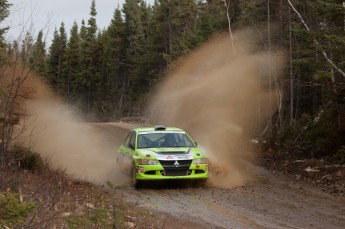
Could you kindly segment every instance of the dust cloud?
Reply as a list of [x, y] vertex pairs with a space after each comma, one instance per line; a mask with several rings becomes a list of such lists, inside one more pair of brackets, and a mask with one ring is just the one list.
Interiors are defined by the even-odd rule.
[[39, 153], [53, 168], [59, 168], [64, 170], [70, 175], [75, 178], [85, 180], [99, 184], [103, 184], [107, 181], [111, 182], [115, 185], [122, 185], [128, 183], [128, 176], [122, 171], [122, 167], [116, 163], [116, 156], [119, 142], [123, 140], [122, 138], [117, 140], [115, 135], [109, 139], [104, 134], [103, 127], [98, 127], [97, 124], [91, 124], [84, 121], [75, 111], [72, 106], [67, 105], [57, 96], [36, 76], [24, 68], [16, 67], [15, 71], [8, 69], [5, 75], [11, 77], [5, 77], [14, 80], [21, 78], [22, 83], [20, 95], [31, 95], [19, 101], [21, 111], [22, 110], [25, 115], [21, 117], [20, 123], [16, 127], [14, 135], [16, 143], [19, 143], [29, 147], [34, 151]]
[[[236, 55], [231, 48], [231, 40], [225, 35], [216, 37], [189, 56], [180, 60], [173, 71], [158, 84], [156, 93], [149, 105], [147, 115], [151, 123], [159, 123], [183, 128], [197, 141], [210, 160], [210, 180], [211, 185], [222, 187], [230, 187], [241, 185], [251, 177], [250, 168], [250, 161], [251, 156], [247, 147], [249, 140], [258, 129], [263, 126], [274, 109], [275, 105], [275, 94], [269, 92], [269, 80], [279, 76], [283, 60], [281, 52], [271, 52], [270, 56], [264, 51], [260, 51], [259, 40], [253, 32], [247, 30], [234, 34], [234, 40]], [[25, 114], [16, 129], [16, 141], [24, 144], [40, 154], [55, 168], [65, 169], [67, 173], [78, 179], [82, 179], [101, 184], [107, 181], [111, 181], [116, 185], [128, 184], [127, 164], [116, 163], [116, 151], [128, 130], [118, 133], [108, 125], [87, 123], [75, 111], [72, 106], [66, 104], [57, 96], [37, 77], [24, 68], [17, 67], [13, 70], [7, 69], [5, 73], [11, 81], [25, 77], [22, 87], [22, 95], [29, 95], [18, 103]], [[7, 84], [5, 76], [0, 83]]]
[[269, 55], [265, 50], [260, 50], [259, 37], [249, 30], [245, 30], [234, 34], [234, 43], [236, 55], [232, 49], [231, 41], [229, 35], [220, 35], [212, 40], [189, 56], [180, 60], [176, 67], [160, 84], [147, 112], [152, 123], [162, 123], [167, 125], [180, 127], [189, 132], [192, 138], [198, 141], [199, 145], [210, 159], [210, 185], [228, 188], [244, 184], [252, 175], [250, 162], [253, 157], [248, 148], [250, 138], [265, 124], [275, 108], [276, 101], [275, 94], [269, 92], [269, 82], [279, 76], [284, 62], [282, 52], [273, 52]]

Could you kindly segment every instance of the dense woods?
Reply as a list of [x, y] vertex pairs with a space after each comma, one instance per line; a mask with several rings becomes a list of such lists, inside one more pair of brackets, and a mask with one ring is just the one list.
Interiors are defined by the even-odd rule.
[[[252, 148], [269, 157], [259, 161], [263, 164], [270, 164], [267, 168], [287, 172], [296, 170], [296, 185], [291, 176], [287, 181], [280, 182], [281, 176], [273, 178], [280, 183], [275, 183], [261, 171], [258, 177], [262, 180], [236, 190], [236, 195], [223, 189], [210, 189], [208, 197], [213, 197], [215, 192], [227, 198], [251, 195], [254, 201], [258, 196], [263, 200], [254, 203], [259, 211], [265, 210], [263, 215], [249, 214], [250, 226], [259, 218], [265, 219], [264, 225], [283, 225], [281, 219], [270, 221], [263, 196], [267, 196], [267, 191], [274, 194], [275, 200], [286, 199], [275, 206], [283, 206], [285, 202], [293, 209], [303, 205], [294, 205], [288, 201], [296, 197], [294, 188], [305, 203], [310, 192], [299, 185], [311, 178], [324, 190], [324, 184], [333, 185], [341, 198], [344, 193], [344, 183], [337, 182], [344, 179], [345, 147], [345, 0], [156, 0], [150, 5], [144, 0], [125, 0], [123, 5], [114, 9], [112, 18], [107, 27], [101, 29], [97, 23], [97, 0], [82, 1], [90, 5], [89, 17], [80, 22], [76, 22], [68, 29], [63, 21], [54, 29], [52, 39], [47, 41], [46, 27], [37, 33], [23, 29], [25, 36], [20, 35], [15, 41], [5, 40], [6, 32], [12, 28], [6, 26], [6, 19], [12, 12], [12, 6], [8, 0], [0, 0], [0, 228], [114, 228], [145, 227], [149, 216], [154, 223], [163, 222], [163, 227], [176, 219], [170, 212], [165, 219], [158, 216], [159, 209], [155, 208], [154, 214], [142, 204], [139, 211], [133, 211], [134, 206], [122, 201], [125, 196], [132, 199], [133, 192], [127, 188], [117, 194], [118, 187], [110, 181], [99, 190], [83, 180], [88, 180], [87, 174], [78, 164], [100, 170], [107, 158], [102, 158], [100, 167], [95, 161], [96, 156], [91, 156], [91, 166], [83, 160], [88, 156], [88, 142], [113, 157], [116, 149], [104, 147], [96, 139], [105, 137], [98, 131], [91, 137], [83, 138], [81, 133], [90, 128], [91, 124], [82, 122], [87, 128], [79, 128], [69, 122], [58, 120], [60, 109], [53, 110], [53, 119], [44, 120], [43, 129], [56, 121], [59, 130], [71, 141], [73, 146], [82, 144], [82, 154], [73, 154], [76, 149], [63, 141], [59, 141], [55, 129], [51, 135], [44, 131], [35, 132], [28, 128], [28, 112], [25, 108], [27, 101], [34, 101], [35, 90], [41, 90], [41, 80], [55, 92], [45, 91], [54, 98], [42, 104], [50, 111], [59, 99], [68, 104], [68, 116], [71, 107], [89, 122], [104, 122], [145, 116], [147, 105], [164, 77], [175, 69], [181, 59], [218, 34], [226, 34], [230, 40], [236, 31], [249, 28], [261, 38], [254, 52], [267, 53], [269, 59], [277, 49], [287, 57], [282, 77], [276, 76], [270, 65], [263, 67], [270, 75], [264, 85], [269, 89], [272, 116], [265, 123], [254, 128], [258, 132], [245, 142], [258, 143]], [[41, 142], [65, 152], [61, 157], [72, 155], [65, 160], [84, 173], [80, 180], [76, 180], [62, 167], [55, 168], [44, 156], [42, 152], [35, 152], [31, 146], [31, 137], [38, 133]], [[336, 217], [344, 211], [332, 203], [330, 211], [325, 206], [313, 204], [298, 213], [309, 222], [320, 215], [322, 219], [331, 214]], [[174, 199], [182, 197], [194, 205], [196, 196], [205, 197], [205, 191], [200, 194], [189, 186], [187, 192], [176, 196], [176, 189], [164, 190], [164, 197]], [[226, 158], [219, 168], [211, 163], [210, 170], [227, 180], [233, 179], [225, 173], [240, 174]], [[30, 143], [24, 146], [14, 140], [26, 131]], [[238, 166], [252, 168], [241, 158], [231, 157]], [[265, 116], [258, 98], [258, 120]], [[344, 221], [331, 219], [333, 226], [338, 226]], [[229, 130], [219, 125], [219, 136]], [[113, 166], [125, 171], [122, 161]], [[200, 201], [202, 208], [209, 208], [208, 202]], [[297, 226], [316, 226], [317, 221]], [[223, 211], [226, 206], [236, 207], [231, 201], [231, 205], [219, 205]], [[209, 203], [222, 202], [218, 197]], [[73, 129], [80, 129], [75, 133], [65, 133]], [[41, 138], [46, 134], [53, 142]], [[232, 42], [233, 50], [236, 55], [236, 43]], [[247, 204], [238, 207], [247, 206], [248, 198], [240, 200]], [[326, 205], [336, 199], [326, 199]], [[226, 138], [216, 139], [217, 144]], [[34, 80], [29, 84], [25, 84], [30, 78]], [[229, 142], [237, 139], [226, 137]], [[97, 157], [104, 157], [93, 151]], [[63, 124], [70, 127], [66, 131]], [[113, 170], [104, 172], [115, 174]], [[212, 116], [212, 112], [203, 115]]]
[[[30, 66], [31, 70], [37, 73], [62, 97], [92, 120], [112, 120], [134, 116], [141, 116], [155, 86], [161, 77], [171, 70], [179, 57], [189, 53], [217, 33], [232, 32], [245, 27], [251, 27], [263, 38], [260, 47], [268, 52], [277, 47], [286, 51], [288, 59], [283, 78], [271, 80], [271, 90], [283, 92], [277, 99], [277, 110], [266, 127], [271, 131], [259, 130], [259, 137], [264, 138], [275, 148], [286, 149], [293, 153], [303, 153], [310, 156], [320, 156], [345, 161], [345, 6], [345, 0], [253, 0], [248, 1], [230, 0], [157, 0], [151, 6], [143, 0], [126, 0], [124, 4], [115, 9], [113, 17], [107, 28], [101, 29], [96, 25], [97, 1], [92, 0], [90, 10], [89, 18], [66, 29], [62, 21], [60, 27], [55, 29], [52, 42], [44, 40], [45, 34], [41, 31], [37, 34], [27, 34], [24, 40], [6, 44], [3, 38], [6, 29], [0, 29], [2, 57], [2, 64], [13, 64], [13, 60]], [[0, 22], [11, 12], [7, 1], [1, 1]], [[2, 103], [2, 113], [6, 111]]]

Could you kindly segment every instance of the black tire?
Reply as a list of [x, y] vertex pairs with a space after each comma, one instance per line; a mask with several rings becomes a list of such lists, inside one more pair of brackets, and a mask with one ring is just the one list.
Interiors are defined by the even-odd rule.
[[131, 185], [136, 189], [140, 189], [142, 185], [142, 182], [141, 181], [136, 179], [136, 175], [137, 169], [134, 163], [133, 163], [131, 171]]

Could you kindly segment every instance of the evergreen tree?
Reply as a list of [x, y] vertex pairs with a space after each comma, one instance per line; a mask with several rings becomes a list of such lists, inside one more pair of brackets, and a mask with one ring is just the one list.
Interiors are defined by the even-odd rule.
[[79, 51], [80, 49], [80, 64], [81, 70], [78, 82], [83, 86], [87, 85], [86, 81], [86, 77], [82, 77], [86, 75], [87, 75], [87, 66], [88, 68], [87, 61], [87, 39], [86, 41], [87, 34], [87, 30], [84, 19], [83, 21], [82, 19], [82, 23], [79, 34], [80, 40]]
[[58, 95], [62, 95], [66, 93], [67, 78], [66, 55], [67, 41], [67, 37], [64, 26], [62, 22], [58, 32], [57, 30], [54, 31], [54, 35], [52, 43], [50, 47], [49, 53], [49, 57], [47, 63], [47, 77], [48, 81], [57, 91]]
[[55, 89], [59, 92], [59, 83], [60, 81], [58, 72], [59, 72], [60, 63], [59, 50], [59, 34], [57, 30], [55, 29], [53, 37], [52, 43], [49, 49], [49, 54], [47, 62], [47, 79], [49, 84]]
[[59, 29], [59, 63], [60, 61], [59, 65], [60, 65], [58, 74], [60, 75], [61, 84], [60, 85], [61, 89], [60, 94], [66, 95], [67, 91], [68, 77], [67, 73], [68, 73], [66, 61], [67, 40], [67, 36], [65, 28], [64, 23], [61, 23], [61, 25]]
[[146, 52], [147, 58], [151, 61], [145, 66], [151, 66], [148, 73], [149, 81], [150, 86], [154, 81], [158, 79], [162, 73], [166, 70], [167, 64], [163, 54], [166, 52], [165, 45], [165, 41], [164, 37], [161, 33], [161, 27], [162, 21], [159, 12], [160, 10], [158, 1], [155, 1], [155, 3], [151, 8], [150, 6], [149, 12], [150, 16], [148, 18], [147, 27], [147, 43], [146, 41], [147, 47]]
[[174, 60], [183, 55], [187, 53], [196, 46], [196, 42], [192, 40], [190, 42], [189, 38], [193, 37], [196, 32], [196, 26], [198, 23], [198, 7], [197, 3], [193, 0], [184, 1], [174, 0], [160, 0], [155, 3], [155, 19], [157, 22], [156, 33], [159, 37], [155, 38], [161, 45], [157, 51], [161, 52], [167, 67], [169, 68]]
[[9, 60], [10, 65], [12, 63], [18, 63], [20, 57], [20, 53], [18, 41], [13, 41], [12, 44], [8, 44], [7, 52]]
[[[157, 78], [159, 70], [159, 66], [154, 63], [156, 56], [156, 48], [155, 50], [156, 45], [154, 39], [155, 35], [156, 36], [154, 27], [156, 26], [154, 19], [154, 12], [152, 7], [148, 6], [143, 1], [140, 6], [142, 14], [141, 15], [141, 19], [144, 31], [145, 41], [143, 45], [144, 48], [144, 52], [142, 56], [140, 61], [141, 65], [139, 71], [139, 73], [142, 77], [140, 85], [142, 87], [138, 90], [146, 92], [150, 96], [153, 86], [153, 82]], [[158, 71], [155, 71], [156, 68]]]
[[[125, 19], [125, 44], [126, 56], [124, 60], [126, 64], [124, 82], [124, 88], [126, 88], [127, 93], [122, 95], [125, 101], [129, 102], [135, 100], [133, 93], [137, 84], [143, 76], [140, 76], [139, 73], [140, 60], [144, 52], [145, 37], [141, 19], [140, 4], [141, 0], [126, 0], [123, 6], [123, 11]], [[127, 108], [129, 113], [134, 112], [131, 110], [134, 106], [128, 106]]]
[[104, 54], [104, 74], [106, 78], [106, 85], [109, 104], [109, 110], [113, 112], [115, 116], [119, 114], [119, 110], [122, 108], [121, 95], [122, 90], [125, 83], [124, 79], [125, 79], [123, 72], [125, 66], [122, 61], [123, 61], [125, 57], [124, 40], [124, 23], [121, 15], [121, 11], [118, 7], [115, 11], [110, 25], [105, 33]]
[[21, 62], [24, 64], [26, 64], [29, 59], [29, 55], [30, 56], [33, 43], [32, 35], [28, 32], [27, 32], [23, 41], [22, 40], [21, 51]]
[[125, 34], [126, 40], [125, 44], [126, 50], [126, 60], [129, 77], [132, 79], [139, 77], [136, 73], [136, 68], [139, 61], [139, 57], [144, 53], [143, 49], [143, 45], [145, 40], [144, 30], [142, 25], [140, 8], [140, 4], [141, 0], [126, 0], [123, 6], [123, 11], [125, 15]]
[[79, 34], [80, 39], [79, 48], [79, 61], [80, 71], [77, 79], [75, 84], [79, 86], [76, 87], [77, 90], [78, 100], [81, 109], [86, 112], [88, 111], [88, 107], [84, 107], [88, 104], [88, 94], [89, 96], [88, 89], [89, 89], [87, 76], [90, 74], [88, 74], [87, 51], [87, 44], [88, 44], [86, 39], [87, 35], [87, 28], [83, 19]]
[[30, 68], [36, 72], [42, 75], [44, 75], [46, 72], [46, 52], [45, 43], [43, 40], [43, 31], [41, 30], [38, 34], [37, 40], [36, 41], [34, 45], [33, 44], [32, 52], [29, 59]]
[[[203, 1], [198, 1], [198, 17], [199, 19], [197, 25], [197, 36], [194, 38], [199, 42], [203, 42], [210, 38], [213, 34], [225, 31], [228, 29], [228, 24], [227, 20], [226, 9], [223, 1], [213, 1], [209, 0], [205, 2]], [[229, 8], [229, 12], [232, 22], [237, 22], [237, 17], [240, 10], [238, 7], [238, 0], [232, 1], [225, 0], [230, 4]], [[255, 2], [253, 1], [247, 2], [249, 1], [243, 1], [243, 3], [246, 2], [249, 4]], [[255, 16], [260, 16], [259, 14]]]
[[84, 75], [88, 92], [87, 100], [88, 106], [88, 113], [95, 109], [97, 113], [97, 108], [94, 106], [96, 102], [97, 98], [97, 93], [98, 89], [101, 85], [101, 82], [99, 73], [101, 65], [101, 60], [100, 60], [102, 53], [102, 49], [100, 45], [97, 40], [97, 28], [96, 17], [97, 13], [96, 11], [95, 0], [92, 0], [90, 12], [90, 17], [88, 21], [88, 25], [86, 29], [85, 46], [87, 71], [85, 75]]
[[67, 94], [69, 98], [73, 98], [77, 96], [79, 84], [78, 79], [79, 81], [80, 72], [81, 68], [80, 67], [80, 39], [79, 35], [78, 26], [76, 22], [74, 22], [70, 32], [70, 37], [67, 46], [66, 54], [67, 74], [68, 77], [67, 82]]
[[[6, 43], [4, 37], [5, 34], [9, 28], [10, 27], [4, 27], [0, 28], [0, 62], [1, 66], [3, 64], [5, 60], [6, 48]], [[1, 23], [8, 17], [10, 12], [9, 9], [10, 8], [12, 4], [8, 3], [8, 1], [6, 0], [0, 0], [0, 23]]]
[[122, 100], [126, 104], [132, 103], [133, 104], [138, 103], [134, 106], [127, 106], [128, 113], [139, 113], [140, 111], [141, 98], [133, 94], [133, 92], [140, 94], [144, 92], [147, 88], [148, 83], [146, 75], [141, 71], [141, 67], [144, 66], [145, 62], [144, 58], [146, 41], [145, 36], [145, 30], [143, 26], [143, 15], [141, 11], [142, 7], [143, 1], [139, 0], [127, 0], [123, 6], [123, 10], [125, 21], [125, 44], [126, 56], [124, 60], [126, 64], [125, 76], [123, 88], [126, 93], [123, 93]]
[[88, 25], [86, 29], [87, 33], [86, 32], [86, 37], [85, 39], [87, 43], [86, 52], [87, 50], [87, 62], [89, 73], [88, 78], [89, 82], [88, 86], [94, 86], [92, 85], [95, 81], [94, 75], [95, 76], [96, 75], [98, 62], [98, 56], [95, 55], [98, 53], [97, 37], [96, 39], [97, 32], [97, 28], [96, 17], [97, 14], [95, 6], [95, 0], [92, 0], [92, 2], [90, 12], [90, 17], [88, 20]]

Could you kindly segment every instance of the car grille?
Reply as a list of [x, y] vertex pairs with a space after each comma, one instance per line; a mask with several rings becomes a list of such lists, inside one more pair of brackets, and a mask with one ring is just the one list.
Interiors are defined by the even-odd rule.
[[168, 160], [170, 161], [159, 160], [160, 164], [163, 166], [164, 170], [165, 171], [161, 174], [167, 176], [183, 176], [190, 175], [191, 171], [190, 172], [189, 168], [192, 162], [192, 160]]
[[[159, 163], [165, 168], [189, 168], [192, 162], [192, 160], [171, 160], [167, 161], [163, 160], [159, 160]], [[174, 163], [178, 162], [179, 165], [178, 166]]]
[[185, 176], [190, 175], [191, 172], [187, 169], [168, 169], [164, 170], [164, 171], [163, 175], [168, 176]]

